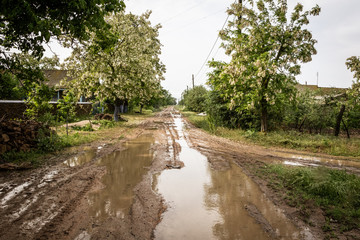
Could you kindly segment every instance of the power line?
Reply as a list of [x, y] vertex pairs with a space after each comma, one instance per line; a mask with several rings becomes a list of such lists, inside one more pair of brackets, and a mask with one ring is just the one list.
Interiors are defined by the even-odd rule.
[[164, 33], [164, 34], [168, 34], [172, 32], [181, 30], [189, 26], [193, 26], [192, 25], [201, 21], [209, 17], [213, 16], [222, 12], [224, 12], [224, 10], [220, 10], [220, 11], [215, 12], [205, 16], [192, 21], [189, 23], [181, 26], [175, 29], [173, 29]]
[[[208, 55], [206, 59], [202, 65], [200, 69], [195, 76], [195, 78], [197, 77], [207, 62], [210, 56], [216, 45], [217, 41], [218, 41], [220, 36], [219, 37], [219, 33]], [[228, 20], [230, 15], [228, 15], [222, 27], [221, 31], [223, 30]]]

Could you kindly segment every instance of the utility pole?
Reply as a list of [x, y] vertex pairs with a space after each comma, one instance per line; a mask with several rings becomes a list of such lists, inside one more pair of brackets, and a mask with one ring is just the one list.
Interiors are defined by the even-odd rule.
[[317, 85], [318, 87], [319, 79], [319, 72], [317, 72]]
[[192, 74], [192, 85], [194, 89], [194, 74]]

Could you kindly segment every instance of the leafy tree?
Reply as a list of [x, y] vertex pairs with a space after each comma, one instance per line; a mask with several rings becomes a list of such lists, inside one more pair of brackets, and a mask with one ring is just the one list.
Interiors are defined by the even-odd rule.
[[200, 112], [204, 112], [205, 110], [207, 96], [208, 92], [204, 86], [195, 86], [195, 87], [189, 90], [185, 90], [182, 95], [183, 101], [186, 108], [191, 111]]
[[29, 92], [28, 94], [27, 105], [26, 114], [28, 117], [36, 119], [41, 120], [40, 117], [47, 113], [49, 113], [52, 111], [53, 107], [49, 102], [53, 96], [55, 92], [53, 89], [44, 84], [33, 84], [33, 91]]
[[[163, 106], [174, 105], [176, 105], [176, 99], [170, 94], [168, 90], [165, 89], [160, 85], [157, 91], [153, 92], [150, 99], [146, 102], [146, 106], [149, 107], [155, 108], [157, 109]], [[137, 104], [139, 104], [139, 99], [135, 98], [136, 105]]]
[[67, 122], [66, 123], [66, 132], [68, 136], [68, 124], [71, 119], [75, 117], [76, 113], [76, 104], [77, 100], [75, 97], [74, 93], [70, 90], [66, 92], [66, 94], [63, 99], [59, 99], [57, 107], [58, 109], [57, 113], [59, 120]]
[[353, 83], [351, 88], [348, 92], [348, 102], [347, 107], [348, 109], [347, 114], [347, 118], [350, 126], [352, 127], [359, 128], [360, 126], [360, 57], [353, 56], [349, 58], [348, 58], [346, 62], [346, 65], [349, 70], [354, 73], [354, 77], [355, 81]]
[[18, 100], [22, 99], [26, 97], [26, 92], [20, 87], [19, 86], [18, 81], [15, 76], [10, 73], [3, 73], [5, 74], [0, 74], [0, 87], [1, 85], [0, 92], [0, 99], [5, 100]]
[[4, 0], [1, 1], [0, 16], [0, 71], [1, 85], [7, 78], [7, 74], [11, 73], [14, 79], [19, 80], [19, 86], [27, 93], [33, 89], [33, 82], [38, 84], [44, 80], [42, 73], [38, 67], [31, 68], [29, 65], [24, 67], [19, 63], [23, 60], [21, 55], [14, 53], [14, 49], [26, 54], [31, 54], [35, 59], [39, 60], [45, 51], [43, 45], [49, 42], [51, 37], [55, 38], [65, 44], [72, 44], [77, 41], [83, 41], [89, 39], [90, 33], [98, 29], [106, 30], [109, 26], [104, 19], [104, 16], [109, 13], [123, 10], [125, 6], [123, 0], [66, 0], [62, 1], [54, 0]]
[[77, 95], [83, 95], [89, 97], [96, 97], [102, 101], [106, 99], [110, 101], [115, 105], [114, 118], [117, 122], [121, 103], [126, 100], [130, 101], [137, 98], [141, 101], [147, 101], [157, 88], [165, 70], [164, 66], [160, 61], [159, 56], [161, 52], [161, 45], [158, 39], [158, 31], [161, 25], [151, 26], [149, 19], [151, 12], [138, 16], [121, 12], [107, 17], [107, 22], [112, 26], [110, 30], [105, 32], [99, 32], [95, 35], [85, 44], [75, 49], [72, 56], [69, 60], [67, 66], [74, 79], [72, 82], [72, 88], [80, 90]]
[[0, 15], [0, 43], [2, 55], [11, 49], [16, 49], [26, 52], [31, 51], [36, 56], [41, 56], [44, 51], [43, 44], [49, 42], [51, 37], [59, 37], [63, 35], [69, 35], [72, 39], [83, 40], [89, 39], [89, 30], [102, 29], [108, 26], [104, 19], [105, 15], [111, 12], [121, 11], [125, 7], [123, 1], [115, 0], [67, 0], [63, 1], [53, 0], [26, 0], [24, 1], [4, 0], [1, 2]]
[[246, 4], [233, 4], [228, 13], [235, 16], [235, 20], [229, 22], [228, 28], [220, 32], [221, 38], [225, 41], [224, 46], [227, 52], [232, 58], [229, 64], [210, 63], [217, 73], [217, 78], [210, 77], [209, 84], [216, 90], [222, 93], [222, 97], [229, 100], [229, 108], [239, 110], [254, 110], [260, 116], [262, 132], [266, 132], [268, 128], [268, 112], [275, 107], [280, 108], [284, 101], [287, 101], [293, 97], [295, 81], [295, 76], [300, 73], [300, 63], [311, 62], [311, 56], [316, 53], [314, 46], [316, 42], [309, 31], [303, 28], [309, 23], [309, 15], [319, 15], [320, 9], [317, 5], [309, 11], [304, 11], [302, 4], [297, 4], [289, 18], [286, 0], [248, 0]]

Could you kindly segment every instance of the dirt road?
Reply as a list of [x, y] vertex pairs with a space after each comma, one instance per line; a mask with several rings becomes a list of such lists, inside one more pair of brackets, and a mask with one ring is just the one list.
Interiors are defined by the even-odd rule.
[[330, 159], [325, 156], [316, 157], [304, 156], [296, 152], [286, 152], [236, 143], [210, 135], [191, 126], [171, 107], [146, 120], [123, 140], [117, 132], [112, 133], [113, 141], [102, 141], [71, 149], [64, 153], [49, 160], [49, 164], [43, 168], [16, 172], [0, 172], [0, 239], [194, 239], [323, 239], [321, 225], [324, 220], [321, 214], [314, 213], [313, 219], [316, 224], [311, 227], [299, 220], [297, 210], [287, 206], [266, 186], [266, 182], [251, 174], [250, 167], [265, 161], [307, 165], [315, 164], [326, 165], [336, 168], [347, 168], [355, 172], [360, 168], [357, 162], [344, 162], [340, 159]]

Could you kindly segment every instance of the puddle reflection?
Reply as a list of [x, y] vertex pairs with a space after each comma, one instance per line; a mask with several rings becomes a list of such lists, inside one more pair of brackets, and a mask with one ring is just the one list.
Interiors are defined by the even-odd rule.
[[174, 116], [175, 127], [180, 137], [177, 142], [182, 147], [179, 156], [179, 160], [184, 162], [185, 167], [180, 170], [166, 170], [159, 174], [153, 176], [154, 189], [162, 195], [169, 206], [161, 221], [155, 230], [155, 239], [271, 239], [254, 218], [250, 216], [245, 207], [248, 204], [254, 205], [274, 229], [275, 234], [281, 239], [300, 239], [300, 232], [271, 201], [267, 200], [257, 185], [242, 172], [241, 168], [232, 163], [230, 169], [225, 171], [218, 171], [211, 169], [206, 157], [196, 150], [189, 147], [183, 136], [183, 124], [180, 116]]
[[281, 152], [277, 152], [273, 155], [283, 158], [285, 158], [284, 164], [288, 165], [309, 166], [319, 166], [319, 164], [327, 164], [340, 167], [349, 167], [360, 168], [360, 161], [352, 161], [351, 159], [347, 160], [343, 160], [327, 158], [317, 157], [302, 155], [297, 155]]
[[124, 216], [129, 210], [133, 200], [133, 189], [141, 180], [143, 176], [147, 171], [146, 167], [151, 165], [153, 158], [153, 151], [151, 150], [151, 146], [154, 142], [154, 138], [150, 135], [144, 135], [134, 140], [126, 142], [124, 145], [126, 149], [122, 151], [117, 151], [110, 154], [99, 160], [98, 164], [102, 165], [106, 167], [106, 173], [101, 180], [105, 187], [99, 191], [89, 195], [90, 211], [91, 216], [102, 219], [109, 217], [109, 216], [123, 218]]
[[80, 166], [84, 164], [93, 160], [96, 155], [96, 150], [94, 149], [90, 149], [81, 154], [79, 154], [76, 156], [69, 159], [65, 161], [64, 160], [64, 164], [70, 167]]

